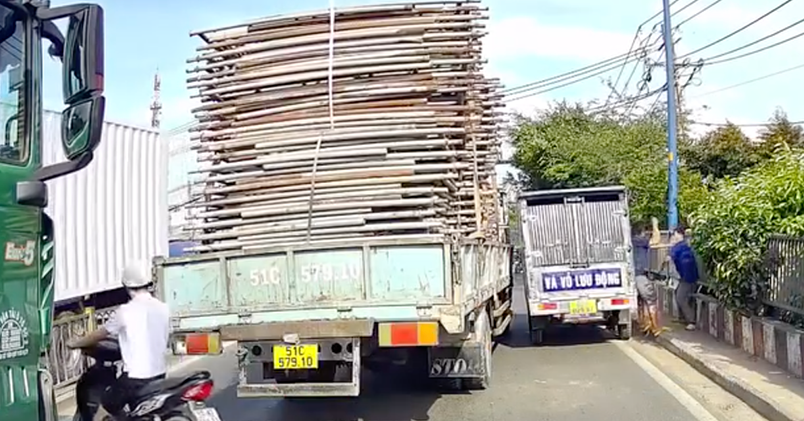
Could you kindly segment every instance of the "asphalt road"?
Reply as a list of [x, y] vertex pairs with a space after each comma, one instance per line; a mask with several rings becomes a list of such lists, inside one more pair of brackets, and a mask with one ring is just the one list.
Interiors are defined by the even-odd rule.
[[[217, 408], [223, 421], [397, 421], [420, 420], [445, 421], [510, 421], [587, 421], [596, 419], [634, 421], [763, 421], [762, 417], [671, 354], [650, 343], [635, 340], [624, 342], [612, 340], [605, 331], [592, 327], [570, 328], [549, 332], [546, 345], [537, 348], [530, 345], [525, 317], [516, 317], [511, 333], [496, 347], [492, 387], [484, 392], [441, 394], [414, 384], [406, 384], [392, 378], [368, 378], [363, 382], [363, 394], [357, 398], [277, 399], [238, 399], [235, 392], [236, 376], [233, 346], [222, 356], [205, 358], [184, 367], [173, 375], [200, 369], [210, 370], [216, 379], [216, 393], [207, 403]], [[525, 313], [521, 286], [514, 307], [518, 313]]]

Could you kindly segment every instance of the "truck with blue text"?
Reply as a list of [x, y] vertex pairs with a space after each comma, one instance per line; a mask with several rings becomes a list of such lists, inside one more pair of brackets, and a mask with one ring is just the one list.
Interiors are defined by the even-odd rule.
[[[51, 8], [48, 1], [0, 1], [0, 119], [4, 128], [0, 148], [0, 210], [4, 227], [0, 232], [0, 241], [3, 245], [3, 258], [0, 262], [0, 373], [0, 419], [56, 421], [53, 383], [45, 359], [51, 331], [54, 282], [53, 243], [61, 240], [54, 237], [54, 225], [63, 221], [53, 221], [44, 211], [48, 203], [48, 185], [44, 182], [81, 170], [93, 160], [93, 152], [100, 142], [104, 115], [103, 78], [104, 74], [103, 11], [98, 5], [82, 4]], [[61, 141], [66, 161], [43, 166], [42, 153], [42, 68], [44, 39], [50, 42], [47, 53], [63, 62], [62, 78], [64, 102], [67, 106], [62, 113]], [[61, 33], [54, 21], [69, 18], [66, 36]]]
[[204, 42], [190, 61], [188, 86], [200, 93], [192, 139], [200, 161], [188, 214], [188, 238], [199, 244], [187, 250], [196, 254], [156, 260], [154, 274], [158, 290], [171, 309], [174, 353], [200, 355], [222, 353], [222, 342], [236, 341], [239, 370], [237, 392], [240, 397], [358, 396], [362, 370], [405, 373], [429, 378], [449, 388], [484, 389], [491, 383], [493, 339], [505, 333], [512, 320], [511, 301], [510, 248], [505, 225], [506, 212], [496, 184], [495, 166], [499, 158], [504, 116], [500, 111], [499, 81], [483, 76], [480, 42], [486, 9], [473, 0], [356, 6], [262, 18], [246, 23], [192, 33]]
[[522, 230], [525, 246], [525, 288], [531, 337], [536, 344], [542, 343], [548, 327], [554, 324], [603, 324], [623, 339], [629, 339], [636, 302], [627, 191], [624, 187], [612, 186], [608, 187], [522, 192], [519, 199]]

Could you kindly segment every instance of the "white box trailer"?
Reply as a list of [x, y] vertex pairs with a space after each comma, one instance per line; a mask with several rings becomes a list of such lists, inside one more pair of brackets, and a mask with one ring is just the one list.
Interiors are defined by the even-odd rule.
[[[95, 152], [93, 161], [83, 170], [48, 182], [49, 200], [46, 212], [54, 221], [55, 237], [55, 296], [57, 312], [65, 307], [75, 307], [76, 302], [120, 288], [119, 272], [128, 259], [147, 259], [168, 254], [168, 217], [167, 194], [168, 148], [157, 131], [108, 122], [104, 123], [102, 141]], [[43, 117], [43, 165], [65, 160], [60, 143], [61, 113], [46, 111]]]

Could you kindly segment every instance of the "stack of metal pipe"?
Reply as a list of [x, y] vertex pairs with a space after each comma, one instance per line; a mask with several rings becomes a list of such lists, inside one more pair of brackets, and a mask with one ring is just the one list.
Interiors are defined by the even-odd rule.
[[234, 26], [194, 32], [204, 43], [190, 63], [188, 85], [202, 104], [192, 111], [199, 123], [191, 131], [200, 164], [191, 204], [191, 222], [185, 227], [201, 245], [194, 250], [202, 252], [328, 243], [370, 237], [407, 239], [479, 237], [500, 240], [500, 204], [494, 169], [500, 154], [503, 115], [499, 81], [483, 75], [482, 43], [487, 10], [475, 0], [418, 2], [329, 9], [316, 12], [274, 16]]

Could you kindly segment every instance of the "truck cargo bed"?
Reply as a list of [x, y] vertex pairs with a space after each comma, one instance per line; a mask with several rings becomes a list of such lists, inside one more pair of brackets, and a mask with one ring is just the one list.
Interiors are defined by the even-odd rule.
[[228, 325], [281, 322], [349, 319], [396, 320], [440, 320], [448, 331], [463, 327], [463, 316], [497, 292], [509, 286], [509, 248], [503, 245], [468, 241], [458, 243], [430, 240], [400, 242], [378, 238], [370, 241], [343, 242], [330, 246], [275, 248], [258, 251], [210, 254], [157, 260], [155, 273], [160, 293], [171, 309], [175, 330], [213, 329]]

